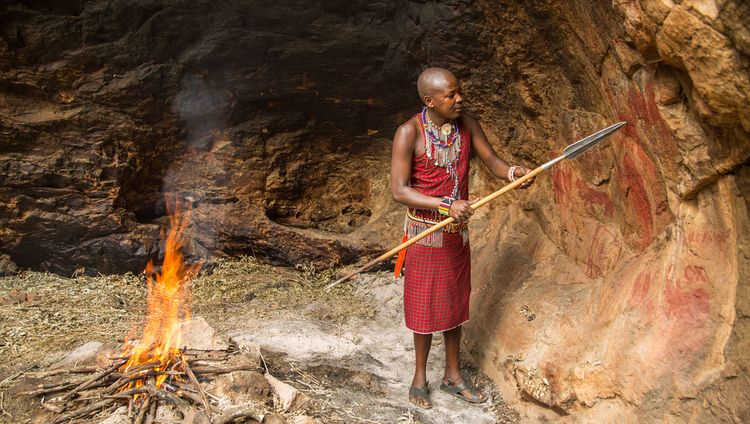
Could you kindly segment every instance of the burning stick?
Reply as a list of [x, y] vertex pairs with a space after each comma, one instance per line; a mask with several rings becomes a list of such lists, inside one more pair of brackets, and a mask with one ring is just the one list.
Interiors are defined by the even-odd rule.
[[[176, 213], [169, 216], [171, 225], [167, 235], [164, 261], [159, 271], [155, 273], [153, 264], [149, 263], [146, 269], [148, 292], [147, 316], [143, 334], [138, 344], [132, 347], [120, 357], [114, 358], [110, 366], [81, 381], [55, 383], [28, 393], [33, 395], [69, 391], [51, 400], [52, 405], [45, 404], [47, 409], [59, 414], [53, 423], [59, 423], [87, 416], [104, 408], [127, 402], [129, 419], [136, 424], [152, 423], [160, 406], [169, 403], [185, 417], [197, 414], [200, 406], [210, 422], [214, 420], [213, 414], [222, 412], [209, 402], [208, 395], [201, 387], [198, 376], [213, 375], [257, 368], [257, 364], [237, 363], [225, 366], [215, 365], [214, 360], [226, 360], [229, 353], [221, 351], [204, 352], [192, 351], [184, 352], [180, 350], [182, 322], [190, 317], [189, 305], [184, 301], [189, 298], [187, 282], [200, 268], [196, 265], [186, 265], [180, 252], [182, 233], [188, 225], [187, 216]], [[236, 418], [258, 415], [255, 409], [241, 408], [228, 411], [218, 417], [220, 422], [229, 422]], [[94, 371], [84, 367], [63, 371], [55, 371], [48, 374]], [[82, 407], [68, 411], [77, 403], [85, 403]]]

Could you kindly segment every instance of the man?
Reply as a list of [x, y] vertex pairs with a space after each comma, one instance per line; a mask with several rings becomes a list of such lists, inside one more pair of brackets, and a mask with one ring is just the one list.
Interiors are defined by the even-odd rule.
[[[495, 176], [513, 181], [528, 172], [525, 168], [509, 165], [494, 152], [478, 122], [463, 112], [463, 98], [459, 81], [451, 72], [440, 68], [428, 68], [421, 73], [418, 80], [418, 92], [425, 106], [422, 111], [400, 126], [395, 134], [393, 145], [391, 178], [394, 200], [408, 207], [405, 227], [407, 237], [413, 237], [448, 216], [455, 218], [457, 222], [433, 233], [408, 248], [405, 254], [404, 305], [406, 326], [414, 332], [415, 371], [409, 392], [409, 400], [421, 408], [432, 408], [425, 371], [433, 333], [443, 332], [446, 354], [445, 370], [440, 389], [471, 403], [483, 403], [487, 398], [464, 380], [459, 371], [459, 353], [461, 337], [461, 325], [468, 320], [470, 285], [470, 252], [468, 238], [467, 222], [474, 212], [468, 200], [469, 155], [472, 149]], [[531, 184], [531, 180], [523, 184], [524, 188]]]

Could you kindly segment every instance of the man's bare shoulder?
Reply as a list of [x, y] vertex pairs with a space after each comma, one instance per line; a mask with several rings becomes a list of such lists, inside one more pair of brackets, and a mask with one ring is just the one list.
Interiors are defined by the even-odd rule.
[[475, 127], [480, 126], [480, 125], [477, 119], [469, 113], [463, 112], [461, 115], [461, 119], [463, 120], [464, 124], [471, 128], [471, 127]]
[[416, 139], [419, 132], [419, 124], [418, 120], [414, 117], [405, 122], [398, 127], [394, 140], [413, 144]]
[[407, 136], [413, 138], [418, 132], [419, 123], [416, 117], [414, 117], [401, 124], [398, 128], [396, 132], [397, 135], [401, 134], [403, 136]]

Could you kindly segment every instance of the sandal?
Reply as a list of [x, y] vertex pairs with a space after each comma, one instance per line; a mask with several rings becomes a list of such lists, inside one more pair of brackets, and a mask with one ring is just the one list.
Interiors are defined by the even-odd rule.
[[[468, 384], [464, 381], [457, 384], [451, 381], [446, 382], [442, 382], [440, 386], [441, 390], [455, 397], [474, 404], [480, 404], [487, 401], [487, 397], [482, 398], [476, 388]], [[464, 391], [469, 391], [471, 398], [461, 394]]]
[[[429, 392], [428, 383], [426, 383], [425, 387], [417, 388], [419, 387], [409, 387], [409, 400], [415, 405], [421, 408], [426, 409], [432, 409], [432, 404], [428, 398]], [[423, 405], [414, 401], [417, 399], [423, 399], [427, 403]]]

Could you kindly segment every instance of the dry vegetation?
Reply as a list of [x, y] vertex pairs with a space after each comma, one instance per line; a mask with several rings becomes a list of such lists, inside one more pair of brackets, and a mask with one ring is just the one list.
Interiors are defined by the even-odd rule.
[[[131, 274], [90, 277], [81, 275], [69, 278], [47, 273], [25, 272], [16, 276], [0, 278], [0, 296], [5, 295], [13, 289], [34, 295], [32, 300], [18, 303], [12, 301], [0, 305], [0, 376], [4, 378], [24, 367], [44, 362], [50, 354], [63, 350], [69, 350], [89, 341], [111, 342], [140, 336], [135, 331], [144, 320], [146, 297], [145, 276]], [[374, 313], [360, 296], [353, 296], [349, 286], [342, 285], [329, 292], [323, 290], [335, 270], [318, 271], [312, 266], [302, 265], [295, 269], [273, 267], [259, 262], [251, 257], [245, 257], [235, 260], [223, 261], [200, 273], [192, 282], [192, 313], [205, 317], [217, 331], [221, 332], [240, 326], [244, 320], [275, 317], [294, 311], [296, 315], [322, 319], [333, 322], [341, 322], [353, 316], [367, 317]], [[324, 301], [327, 308], [311, 308], [307, 306]]]

